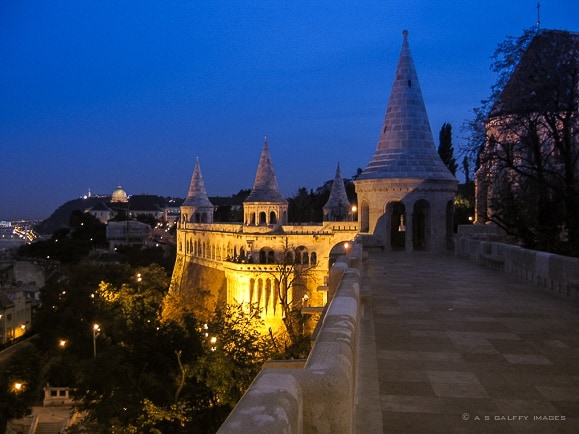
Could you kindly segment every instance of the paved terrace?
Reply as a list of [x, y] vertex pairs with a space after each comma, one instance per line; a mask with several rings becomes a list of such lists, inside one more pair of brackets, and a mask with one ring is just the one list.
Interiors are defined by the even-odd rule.
[[[579, 432], [579, 307], [545, 292], [531, 283], [523, 282], [454, 256], [399, 252], [380, 253], [371, 251], [365, 264], [362, 282], [363, 317], [362, 322], [356, 426], [357, 433], [450, 432], [538, 432]], [[536, 418], [551, 418], [542, 422]]]

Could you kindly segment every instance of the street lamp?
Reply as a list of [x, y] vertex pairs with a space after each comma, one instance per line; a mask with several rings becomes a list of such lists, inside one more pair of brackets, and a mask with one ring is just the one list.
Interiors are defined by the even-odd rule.
[[24, 384], [21, 382], [17, 382], [19, 381], [15, 382], [14, 382], [12, 386], [12, 390], [14, 393], [18, 393], [22, 391], [24, 387]]
[[100, 327], [97, 323], [93, 324], [93, 357], [96, 361], [96, 338], [100, 329]]
[[351, 208], [352, 216], [352, 221], [357, 221], [357, 217], [356, 214], [357, 210], [357, 206], [355, 205], [354, 204]]

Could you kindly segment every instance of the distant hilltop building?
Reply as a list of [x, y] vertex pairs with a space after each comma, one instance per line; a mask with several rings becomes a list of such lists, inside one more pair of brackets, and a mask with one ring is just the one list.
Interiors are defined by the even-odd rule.
[[[209, 200], [197, 158], [186, 200], [183, 204], [177, 230], [177, 256], [170, 291], [180, 304], [200, 313], [212, 311], [217, 303], [252, 303], [260, 308], [267, 328], [280, 326], [286, 313], [280, 306], [284, 300], [292, 300], [295, 308], [307, 306], [322, 308], [328, 300], [325, 278], [336, 256], [347, 253], [351, 242], [358, 239], [368, 246], [378, 246], [388, 250], [415, 249], [438, 251], [449, 247], [452, 233], [453, 202], [458, 182], [442, 162], [435, 147], [407, 39], [408, 32], [404, 32], [403, 46], [388, 107], [375, 154], [366, 168], [355, 181], [359, 209], [357, 214], [346, 197], [339, 164], [336, 172], [329, 200], [323, 208], [324, 220], [321, 224], [299, 225], [288, 222], [288, 203], [279, 190], [267, 138], [264, 141], [252, 190], [243, 204], [243, 223], [213, 223], [214, 205]], [[296, 279], [285, 294], [278, 285], [285, 279]], [[290, 276], [284, 275], [284, 264], [293, 264]], [[358, 221], [350, 221], [355, 214]]]
[[130, 217], [149, 216], [158, 221], [162, 221], [168, 223], [173, 223], [178, 219], [179, 207], [173, 203], [170, 203], [163, 198], [152, 195], [135, 195], [129, 196], [122, 186], [118, 185], [116, 189], [109, 195], [97, 195], [98, 198], [102, 199], [86, 210], [90, 214], [102, 222], [106, 224], [111, 220], [121, 216]]

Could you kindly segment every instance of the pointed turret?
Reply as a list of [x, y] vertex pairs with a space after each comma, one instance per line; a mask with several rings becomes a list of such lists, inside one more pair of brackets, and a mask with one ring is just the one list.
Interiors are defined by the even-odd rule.
[[451, 180], [455, 179], [444, 164], [437, 153], [413, 60], [408, 43], [408, 31], [405, 30], [401, 52], [381, 132], [373, 158], [358, 179], [397, 178], [428, 179], [440, 179]]
[[198, 157], [196, 157], [196, 161], [189, 189], [187, 197], [181, 206], [182, 222], [208, 223], [212, 223], [213, 217], [214, 206], [209, 199], [207, 193], [201, 171]]
[[213, 207], [213, 205], [210, 201], [207, 193], [200, 167], [199, 159], [197, 156], [192, 177], [187, 197], [183, 203], [184, 206], [194, 206]]
[[323, 207], [324, 221], [345, 221], [350, 211], [350, 205], [345, 188], [344, 182], [341, 173], [340, 164], [338, 163], [337, 169], [328, 200]]
[[253, 189], [244, 202], [244, 219], [246, 225], [278, 225], [287, 223], [287, 211], [288, 203], [281, 193], [278, 184], [269, 150], [267, 136], [265, 136], [262, 151], [255, 178]]
[[269, 150], [267, 135], [265, 137], [261, 155], [252, 191], [246, 199], [245, 202], [287, 202], [280, 191], [274, 169]]
[[441, 250], [449, 248], [452, 242], [453, 214], [453, 204], [458, 182], [441, 160], [436, 150], [417, 75], [408, 42], [408, 33], [405, 29], [400, 56], [384, 120], [374, 155], [365, 169], [354, 181], [356, 190], [359, 213], [358, 221], [360, 232], [368, 234], [367, 241], [371, 245], [382, 245], [391, 249], [422, 250]]

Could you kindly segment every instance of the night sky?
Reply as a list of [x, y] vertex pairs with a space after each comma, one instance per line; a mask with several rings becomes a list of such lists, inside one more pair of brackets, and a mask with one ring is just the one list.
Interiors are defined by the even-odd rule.
[[[506, 35], [517, 36], [537, 22], [537, 1], [508, 0], [468, 1], [463, 0], [301, 1], [161, 1], [1, 0], [0, 9], [0, 219], [47, 218], [60, 204], [88, 193], [109, 195], [120, 183], [128, 193], [186, 197], [195, 160], [198, 155], [209, 196], [228, 195], [252, 186], [264, 136], [268, 135], [271, 154], [282, 194], [290, 197], [300, 187], [315, 188], [333, 178], [338, 161], [344, 177], [352, 177], [358, 167], [364, 168], [374, 153], [402, 43], [402, 31], [406, 28], [436, 144], [442, 123], [451, 122], [455, 149], [464, 143], [461, 127], [481, 100], [488, 97], [494, 77], [489, 70], [491, 54]], [[579, 31], [579, 2], [575, 0], [541, 1], [541, 28]]]

